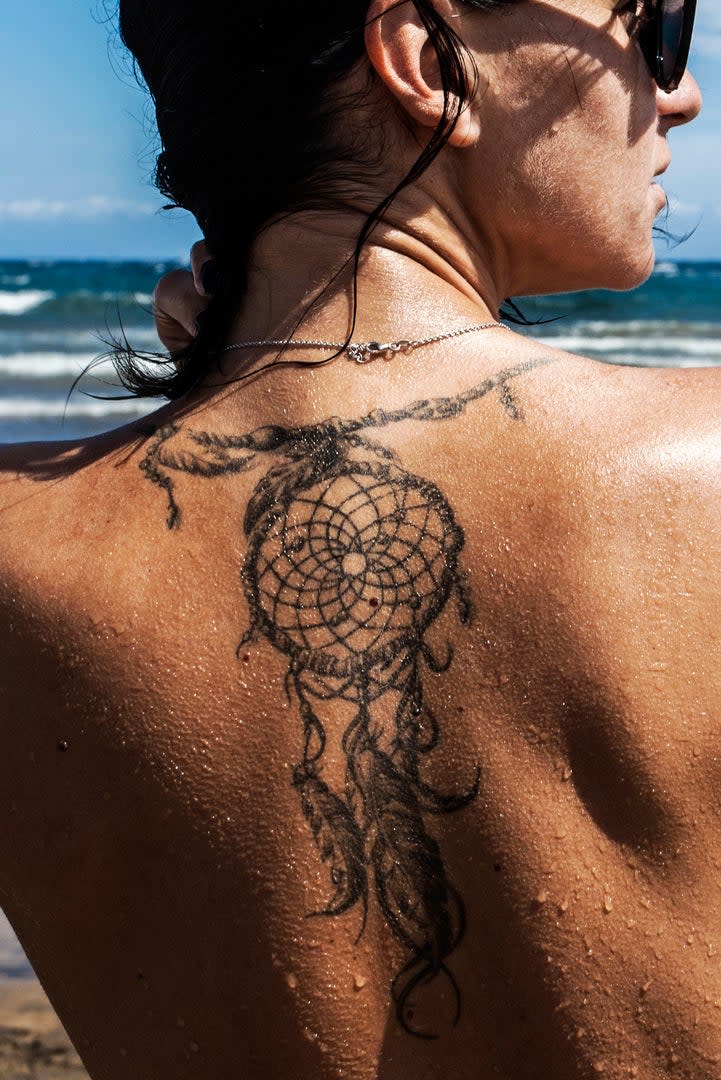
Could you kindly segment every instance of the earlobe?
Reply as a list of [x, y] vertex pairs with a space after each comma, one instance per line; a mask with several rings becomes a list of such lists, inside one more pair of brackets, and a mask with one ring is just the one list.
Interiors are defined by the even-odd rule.
[[449, 139], [449, 144], [458, 148], [467, 148], [475, 145], [479, 142], [481, 134], [481, 124], [477, 113], [471, 102], [463, 110], [459, 116], [453, 131]]
[[[435, 50], [413, 4], [409, 3], [397, 4], [397, 0], [372, 0], [367, 13], [365, 41], [368, 58], [378, 77], [413, 122], [423, 128], [434, 129], [443, 115], [444, 99], [441, 75]], [[463, 110], [449, 141], [451, 145], [461, 148], [475, 144], [480, 136], [480, 125], [473, 104], [469, 102]]]

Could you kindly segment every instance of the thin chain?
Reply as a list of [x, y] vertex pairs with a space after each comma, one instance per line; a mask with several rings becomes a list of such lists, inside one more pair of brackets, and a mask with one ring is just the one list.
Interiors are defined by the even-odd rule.
[[398, 341], [386, 343], [375, 341], [363, 343], [350, 343], [295, 339], [284, 340], [280, 339], [268, 339], [234, 343], [218, 350], [222, 353], [233, 350], [248, 348], [269, 347], [298, 347], [324, 349], [338, 352], [345, 351], [349, 359], [361, 364], [367, 363], [382, 355], [387, 360], [397, 353], [407, 351], [474, 332], [492, 328], [510, 329], [500, 322], [486, 322], [448, 331], [421, 339], [409, 340], [403, 339]]

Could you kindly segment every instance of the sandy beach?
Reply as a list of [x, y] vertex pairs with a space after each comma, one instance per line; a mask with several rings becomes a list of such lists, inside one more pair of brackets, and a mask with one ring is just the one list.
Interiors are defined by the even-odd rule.
[[38, 981], [34, 977], [8, 978], [0, 976], [0, 1080], [88, 1080], [88, 1075]]

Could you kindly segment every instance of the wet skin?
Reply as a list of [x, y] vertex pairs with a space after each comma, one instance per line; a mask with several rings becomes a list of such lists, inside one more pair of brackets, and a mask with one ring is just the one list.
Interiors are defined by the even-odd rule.
[[[4, 448], [0, 462], [0, 715], [5, 753], [0, 760], [0, 900], [94, 1080], [274, 1078], [584, 1080], [592, 1076], [718, 1078], [721, 1059], [719, 752], [716, 718], [721, 707], [718, 371], [611, 369], [495, 329], [361, 368], [340, 360], [312, 371], [279, 366], [239, 389], [231, 381], [244, 361], [230, 352], [221, 377], [145, 424], [81, 444]], [[481, 69], [481, 89], [442, 158], [390, 207], [359, 267], [358, 341], [421, 336], [494, 318], [503, 295], [639, 284], [652, 267], [651, 227], [663, 199], [650, 181], [668, 165], [668, 130], [696, 116], [701, 100], [691, 77], [670, 97], [657, 92], [624, 22], [596, 0], [540, 1], [479, 19], [458, 18]], [[393, 159], [347, 207], [275, 226], [263, 234], [228, 342], [287, 335], [356, 239], [359, 211], [375, 204], [438, 117], [439, 87], [413, 7], [374, 0], [390, 21], [366, 36], [377, 87], [407, 113], [401, 125], [382, 99]], [[348, 328], [348, 281], [339, 279], [303, 324], [303, 336], [336, 342]]]
[[[5, 450], [1, 526], [3, 720], [2, 903], [94, 1079], [232, 1077], [310, 1077], [559, 1077], [716, 1077], [721, 1053], [718, 783], [719, 617], [718, 443], [707, 403], [720, 393], [716, 373], [615, 369], [537, 349], [493, 331], [487, 338], [365, 370], [342, 364], [315, 372], [272, 372], [233, 398], [160, 414], [156, 434], [118, 433], [77, 449], [26, 446]], [[335, 586], [356, 591], [350, 606], [308, 626], [296, 593], [311, 571], [267, 577], [283, 534], [308, 539], [309, 500], [318, 514], [341, 507], [376, 548], [340, 556], [326, 528], [315, 536], [315, 563], [335, 566]], [[360, 577], [360, 559], [378, 559], [378, 520], [388, 528], [383, 564], [401, 543], [389, 488], [412, 498], [404, 517], [407, 579], [425, 558], [428, 574], [414, 578], [420, 605]], [[346, 453], [303, 474], [316, 433], [332, 418]], [[339, 693], [338, 664], [360, 650], [364, 632], [390, 649], [385, 664], [355, 665]], [[310, 774], [347, 806], [344, 828], [337, 814], [314, 828]], [[400, 885], [379, 873], [379, 836], [411, 863]], [[352, 904], [345, 877], [351, 819], [363, 834], [355, 855], [358, 887]], [[383, 489], [364, 490], [362, 507], [348, 502], [347, 479], [382, 475]], [[459, 803], [436, 813], [418, 783]], [[443, 542], [454, 577], [444, 579], [433, 554]], [[417, 710], [398, 707], [413, 671]], [[408, 974], [428, 973], [400, 1003]], [[376, 687], [359, 727], [364, 685]], [[323, 755], [306, 735], [324, 730]], [[295, 615], [276, 605], [281, 589]]]

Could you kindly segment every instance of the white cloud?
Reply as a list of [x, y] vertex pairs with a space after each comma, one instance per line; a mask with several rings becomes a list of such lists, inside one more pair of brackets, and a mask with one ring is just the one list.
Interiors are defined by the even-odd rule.
[[47, 199], [17, 199], [0, 201], [0, 220], [8, 220], [40, 223], [65, 221], [78, 222], [90, 222], [114, 217], [137, 218], [146, 217], [156, 212], [159, 207], [155, 204], [119, 198], [95, 195], [71, 200]]

